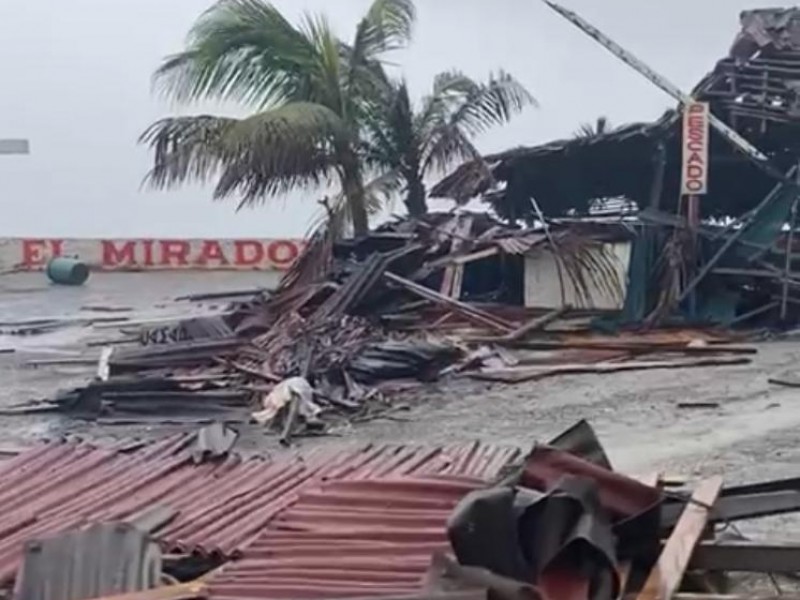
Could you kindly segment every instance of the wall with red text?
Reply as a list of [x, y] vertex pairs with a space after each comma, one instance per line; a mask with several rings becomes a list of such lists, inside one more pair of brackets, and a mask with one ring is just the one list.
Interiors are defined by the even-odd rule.
[[304, 244], [303, 240], [223, 239], [116, 239], [2, 238], [0, 242], [0, 272], [29, 271], [44, 269], [49, 259], [55, 256], [66, 256], [77, 257], [95, 269], [113, 271], [168, 270], [286, 270], [302, 251]]

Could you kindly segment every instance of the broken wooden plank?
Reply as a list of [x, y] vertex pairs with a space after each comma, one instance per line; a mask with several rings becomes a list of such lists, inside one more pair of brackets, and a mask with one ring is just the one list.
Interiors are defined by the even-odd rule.
[[662, 342], [633, 342], [621, 341], [617, 342], [597, 341], [575, 341], [571, 340], [559, 341], [538, 340], [531, 342], [517, 342], [513, 344], [514, 348], [529, 350], [551, 350], [574, 349], [599, 350], [613, 350], [644, 354], [649, 353], [661, 353], [710, 354], [727, 354], [750, 355], [757, 354], [757, 349], [751, 346], [720, 344], [692, 345], [688, 343]]
[[717, 366], [727, 366], [749, 364], [751, 359], [743, 357], [721, 357], [711, 358], [690, 359], [677, 361], [635, 361], [618, 363], [570, 364], [547, 368], [535, 367], [512, 368], [470, 373], [469, 377], [480, 380], [501, 382], [513, 384], [539, 380], [558, 375], [589, 374], [609, 373], [625, 371], [663, 369], [691, 368]]
[[551, 311], [544, 315], [536, 317], [518, 327], [506, 335], [500, 336], [494, 336], [472, 337], [464, 341], [471, 343], [484, 343], [511, 344], [519, 341], [529, 334], [542, 329], [567, 313], [573, 307], [565, 306]]
[[[456, 299], [460, 299], [462, 286], [464, 270], [464, 263], [452, 263], [445, 268], [440, 289], [440, 294]], [[451, 252], [455, 253], [460, 251], [467, 242], [467, 237], [472, 230], [473, 218], [471, 215], [464, 215], [456, 217], [454, 230], [456, 235], [451, 244]]]
[[572, 309], [570, 305], [566, 305], [541, 316], [533, 319], [524, 324], [510, 333], [504, 341], [515, 341], [520, 340], [530, 333], [540, 330], [560, 318]]
[[505, 334], [509, 333], [514, 329], [511, 324], [487, 312], [455, 299], [447, 297], [431, 289], [401, 277], [390, 272], [385, 272], [384, 277], [390, 281], [404, 288], [410, 292], [433, 302], [447, 306], [467, 319]]
[[425, 264], [419, 271], [429, 273], [437, 269], [451, 265], [463, 265], [472, 262], [495, 256], [500, 253], [500, 249], [496, 245], [488, 248], [467, 254], [458, 255], [453, 254], [437, 259]]
[[707, 524], [711, 510], [719, 495], [723, 482], [721, 477], [715, 476], [701, 482], [695, 490], [685, 508], [677, 524], [640, 592], [637, 596], [637, 600], [669, 600], [678, 590], [695, 548], [702, 536]]
[[280, 383], [282, 378], [267, 372], [260, 371], [257, 369], [246, 366], [233, 361], [216, 358], [212, 360], [218, 364], [223, 365], [243, 374], [257, 378], [270, 383]]

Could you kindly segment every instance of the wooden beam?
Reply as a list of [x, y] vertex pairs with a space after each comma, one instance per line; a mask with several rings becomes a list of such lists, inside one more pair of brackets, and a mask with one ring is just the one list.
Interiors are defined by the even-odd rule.
[[800, 571], [800, 545], [791, 543], [757, 543], [745, 542], [703, 542], [696, 547], [690, 562], [690, 567], [694, 569], [712, 571], [762, 573], [795, 573]]
[[721, 477], [716, 476], [700, 482], [680, 518], [637, 598], [639, 600], [670, 600], [678, 590], [695, 548], [702, 536], [708, 522], [710, 510], [718, 498], [723, 482]]
[[390, 272], [386, 272], [383, 277], [416, 295], [431, 301], [448, 307], [454, 312], [461, 314], [467, 319], [500, 332], [505, 335], [512, 331], [513, 327], [494, 315], [463, 302], [443, 295], [436, 291], [401, 277]]
[[489, 337], [485, 336], [481, 337], [475, 337], [464, 340], [473, 343], [487, 343], [510, 344], [520, 340], [529, 334], [542, 329], [573, 309], [568, 305], [549, 312], [545, 315], [536, 317], [532, 319], [506, 335]]
[[[741, 224], [740, 228], [731, 232], [723, 244], [708, 262], [704, 265], [693, 279], [687, 284], [678, 300], [679, 303], [686, 299], [703, 280], [725, 254], [749, 228], [755, 217], [777, 198], [787, 184], [786, 180], [790, 177], [794, 177], [797, 171], [797, 167], [793, 167], [784, 177], [784, 180], [779, 182], [767, 196], [753, 209], [745, 220]], [[733, 229], [730, 226], [728, 230]]]
[[661, 199], [663, 193], [664, 181], [667, 159], [666, 145], [663, 141], [658, 143], [654, 159], [654, 174], [651, 186], [650, 194], [649, 207], [656, 210], [660, 207]]
[[543, 367], [531, 367], [527, 366], [488, 370], [469, 373], [468, 377], [479, 380], [516, 384], [543, 379], [559, 375], [596, 374], [641, 370], [693, 368], [702, 367], [742, 365], [752, 362], [748, 357], [716, 357], [670, 361], [637, 361], [614, 363], [609, 362], [588, 364], [584, 363], [567, 364]]

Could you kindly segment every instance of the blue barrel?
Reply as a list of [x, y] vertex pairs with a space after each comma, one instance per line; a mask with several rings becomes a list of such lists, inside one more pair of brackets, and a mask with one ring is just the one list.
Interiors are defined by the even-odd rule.
[[60, 257], [54, 257], [48, 263], [46, 269], [46, 273], [48, 277], [52, 282], [57, 284], [78, 286], [84, 284], [87, 280], [89, 276], [89, 268], [82, 262], [76, 258]]

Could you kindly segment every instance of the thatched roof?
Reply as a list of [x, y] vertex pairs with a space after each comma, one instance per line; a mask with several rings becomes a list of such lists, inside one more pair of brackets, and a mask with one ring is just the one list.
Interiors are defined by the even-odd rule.
[[[676, 110], [671, 110], [656, 122], [627, 125], [601, 135], [556, 141], [537, 146], [518, 148], [485, 157], [485, 162], [476, 161], [463, 165], [431, 189], [433, 197], [447, 197], [462, 201], [481, 195], [504, 218], [525, 218], [531, 216], [531, 198], [535, 198], [544, 213], [553, 216], [587, 212], [593, 200], [609, 197], [626, 197], [644, 207], [653, 202], [653, 185], [660, 144], [664, 149], [666, 162], [663, 186], [658, 202], [662, 209], [674, 209], [679, 198], [680, 182], [680, 124]], [[741, 14], [742, 29], [736, 38], [730, 53], [694, 88], [693, 95], [698, 99], [710, 102], [713, 113], [732, 126], [772, 158], [776, 165], [785, 171], [796, 162], [800, 147], [800, 9], [747, 11]], [[703, 198], [702, 209], [705, 216], [738, 216], [755, 206], [775, 183], [712, 131], [709, 194]]]

